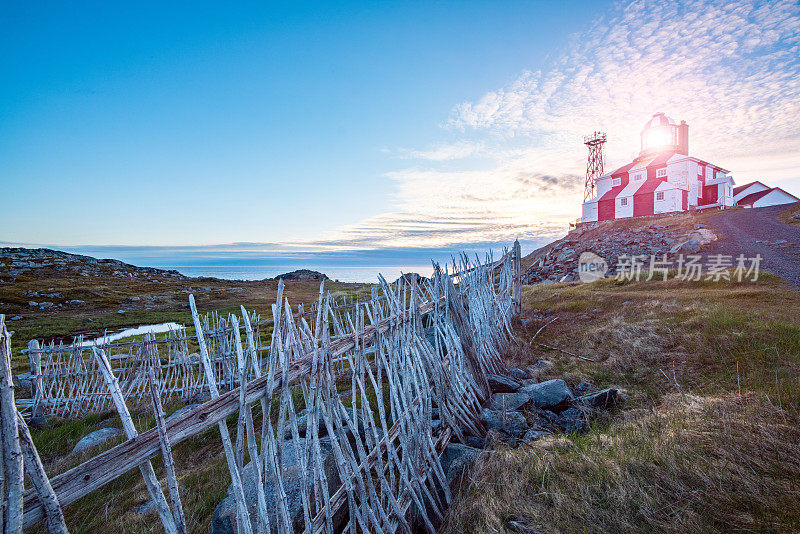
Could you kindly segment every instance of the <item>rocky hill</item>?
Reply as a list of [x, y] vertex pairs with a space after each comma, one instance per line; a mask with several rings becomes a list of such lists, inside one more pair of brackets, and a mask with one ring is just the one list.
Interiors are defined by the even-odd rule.
[[606, 276], [615, 276], [620, 256], [655, 256], [698, 253], [707, 245], [717, 239], [716, 235], [699, 216], [687, 213], [672, 216], [648, 217], [632, 220], [603, 221], [593, 226], [583, 226], [569, 232], [567, 236], [535, 251], [525, 258], [525, 265], [529, 266], [524, 275], [524, 284], [574, 281], [578, 279], [578, 261], [583, 252], [592, 252], [605, 259], [609, 266]]
[[102, 259], [45, 248], [32, 249], [24, 248], [11, 248], [5, 247], [0, 249], [0, 272], [6, 276], [33, 275], [44, 269], [50, 269], [62, 273], [70, 273], [83, 277], [118, 276], [131, 278], [136, 277], [144, 278], [155, 275], [182, 278], [187, 278], [175, 270], [166, 270], [148, 267], [139, 267], [112, 259]]

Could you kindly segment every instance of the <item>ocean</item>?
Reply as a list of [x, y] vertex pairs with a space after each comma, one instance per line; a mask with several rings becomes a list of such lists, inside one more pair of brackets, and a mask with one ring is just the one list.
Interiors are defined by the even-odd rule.
[[[249, 243], [237, 243], [225, 245], [171, 246], [116, 246], [112, 245], [53, 247], [68, 252], [96, 257], [117, 259], [137, 266], [176, 270], [187, 276], [196, 277], [203, 276], [235, 280], [261, 280], [299, 269], [309, 269], [324, 273], [331, 279], [343, 282], [376, 283], [380, 272], [388, 282], [396, 280], [400, 275], [414, 272], [429, 277], [432, 272], [431, 260], [439, 262], [443, 267], [461, 253], [467, 253], [472, 260], [478, 259], [482, 262], [492, 259], [499, 259], [510, 243], [483, 242], [448, 246], [439, 248], [389, 248], [356, 250], [298, 251], [284, 245]], [[550, 240], [522, 241], [523, 254]], [[9, 243], [10, 246], [27, 246], [31, 245]]]
[[194, 277], [204, 276], [232, 280], [262, 280], [302, 268], [318, 271], [327, 275], [330, 279], [341, 282], [374, 283], [378, 282], [378, 273], [382, 274], [387, 281], [391, 282], [398, 278], [401, 274], [415, 272], [423, 276], [429, 276], [433, 273], [431, 265], [352, 266], [332, 265], [312, 265], [305, 264], [301, 265], [152, 265], [161, 268], [174, 269], [187, 276]]

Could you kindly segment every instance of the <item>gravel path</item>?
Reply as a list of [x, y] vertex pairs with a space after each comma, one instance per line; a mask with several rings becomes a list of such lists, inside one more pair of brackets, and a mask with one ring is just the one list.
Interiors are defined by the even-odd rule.
[[783, 205], [771, 207], [724, 211], [709, 218], [708, 223], [720, 234], [720, 239], [704, 252], [708, 254], [722, 254], [731, 255], [735, 258], [742, 254], [749, 258], [758, 254], [762, 255], [761, 268], [800, 286], [800, 227], [789, 225], [778, 220], [777, 215], [791, 206]]

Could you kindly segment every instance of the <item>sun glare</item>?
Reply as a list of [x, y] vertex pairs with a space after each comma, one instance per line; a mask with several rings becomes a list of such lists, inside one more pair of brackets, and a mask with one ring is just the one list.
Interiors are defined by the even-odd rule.
[[646, 149], [666, 146], [671, 144], [671, 136], [668, 128], [661, 127], [657, 128], [653, 128], [648, 131], [646, 135], [645, 144]]

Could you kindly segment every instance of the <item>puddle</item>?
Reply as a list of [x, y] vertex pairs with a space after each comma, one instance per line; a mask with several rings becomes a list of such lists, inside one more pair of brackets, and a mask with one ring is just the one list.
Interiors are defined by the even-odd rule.
[[125, 329], [119, 332], [111, 333], [92, 340], [85, 340], [80, 343], [74, 344], [79, 347], [89, 347], [97, 345], [102, 345], [130, 337], [142, 335], [149, 333], [155, 334], [168, 332], [174, 330], [184, 329], [184, 325], [172, 322], [147, 325], [141, 325], [137, 327]]

